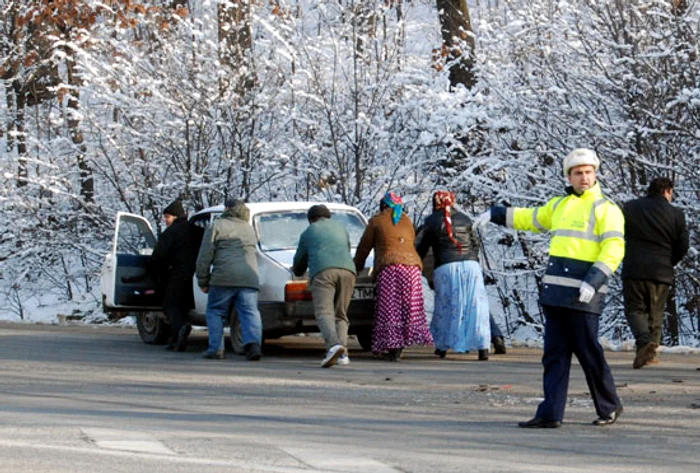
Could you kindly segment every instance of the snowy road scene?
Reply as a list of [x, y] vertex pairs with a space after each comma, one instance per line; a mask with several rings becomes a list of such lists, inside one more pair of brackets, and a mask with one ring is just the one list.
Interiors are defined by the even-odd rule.
[[0, 473], [186, 472], [349, 473], [699, 473], [700, 461], [700, 0], [0, 0]]

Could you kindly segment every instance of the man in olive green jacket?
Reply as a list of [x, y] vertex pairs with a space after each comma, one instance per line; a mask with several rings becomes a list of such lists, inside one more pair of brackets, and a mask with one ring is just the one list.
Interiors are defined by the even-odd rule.
[[243, 341], [247, 360], [257, 361], [261, 358], [262, 324], [258, 304], [259, 283], [256, 250], [257, 239], [253, 229], [249, 222], [250, 212], [242, 200], [228, 199], [224, 213], [206, 230], [196, 263], [196, 274], [201, 291], [208, 294], [206, 318], [209, 332], [209, 347], [201, 356], [211, 359], [224, 359], [223, 342], [223, 328], [225, 321], [229, 319], [231, 306], [235, 307], [240, 321]]

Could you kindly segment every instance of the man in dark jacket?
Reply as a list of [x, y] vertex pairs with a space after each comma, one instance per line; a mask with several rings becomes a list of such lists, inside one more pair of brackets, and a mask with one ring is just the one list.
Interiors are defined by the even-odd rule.
[[624, 204], [626, 252], [623, 262], [622, 275], [626, 319], [635, 338], [637, 353], [633, 363], [633, 369], [639, 369], [655, 360], [656, 350], [661, 342], [662, 326], [666, 302], [670, 288], [674, 280], [673, 267], [685, 256], [689, 246], [689, 237], [684, 215], [682, 210], [672, 205], [673, 182], [669, 178], [661, 177], [653, 180], [650, 184], [646, 197], [633, 200]]
[[185, 351], [188, 338], [191, 331], [191, 326], [185, 324], [187, 313], [193, 306], [193, 278], [196, 254], [193, 247], [188, 220], [181, 202], [177, 200], [166, 207], [163, 211], [166, 229], [160, 236], [151, 258], [151, 269], [164, 289], [163, 307], [170, 324], [170, 335], [168, 344], [166, 348], [170, 350]]

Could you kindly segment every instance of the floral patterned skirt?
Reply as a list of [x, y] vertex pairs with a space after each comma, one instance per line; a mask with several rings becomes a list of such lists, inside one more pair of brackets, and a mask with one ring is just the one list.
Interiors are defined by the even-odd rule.
[[416, 266], [392, 265], [383, 269], [377, 276], [375, 316], [373, 332], [372, 349], [374, 353], [385, 353], [391, 350], [417, 344], [432, 345], [433, 341], [428, 326], [425, 312], [420, 268]]
[[490, 345], [489, 304], [481, 270], [478, 261], [461, 261], [442, 265], [434, 271], [433, 279], [435, 288], [435, 306], [430, 328], [437, 349], [444, 350], [451, 349], [456, 352], [463, 353], [471, 350], [488, 349]]

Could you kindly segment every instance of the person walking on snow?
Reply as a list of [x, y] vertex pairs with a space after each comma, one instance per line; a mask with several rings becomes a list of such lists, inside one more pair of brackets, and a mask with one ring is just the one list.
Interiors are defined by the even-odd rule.
[[544, 400], [540, 403], [534, 418], [518, 424], [522, 428], [556, 428], [561, 426], [566, 405], [572, 355], [576, 355], [583, 370], [598, 416], [593, 425], [609, 425], [615, 423], [624, 410], [616, 392], [614, 380], [598, 339], [599, 317], [603, 310], [608, 280], [617, 269], [624, 256], [624, 218], [620, 208], [602, 194], [596, 175], [600, 162], [595, 152], [589, 149], [575, 149], [563, 160], [563, 171], [571, 186], [566, 188], [566, 195], [554, 197], [541, 207], [529, 208], [493, 207], [476, 218], [475, 225], [484, 226], [490, 222], [521, 230], [552, 232], [547, 266], [540, 298], [545, 317], [543, 373]]

